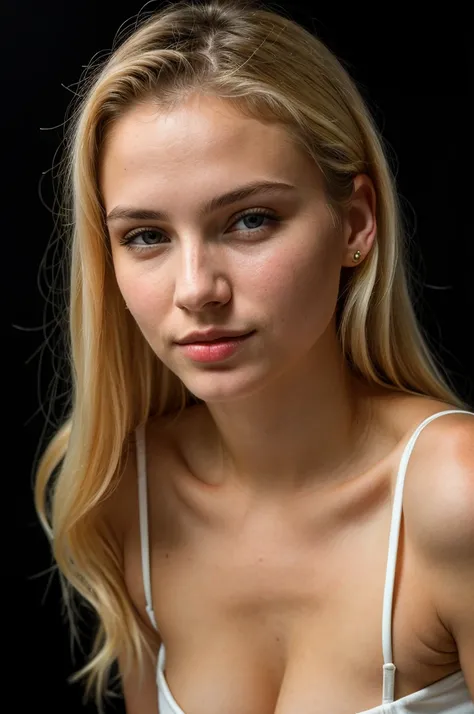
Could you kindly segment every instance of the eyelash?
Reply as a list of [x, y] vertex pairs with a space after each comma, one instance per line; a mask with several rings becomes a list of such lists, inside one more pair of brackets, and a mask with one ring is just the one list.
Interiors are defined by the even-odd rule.
[[[119, 240], [120, 244], [125, 246], [129, 250], [139, 252], [145, 252], [164, 244], [162, 243], [152, 244], [148, 244], [148, 247], [134, 245], [130, 242], [136, 237], [148, 232], [163, 233], [155, 228], [150, 227], [148, 228], [143, 228], [135, 229]], [[236, 223], [244, 217], [255, 214], [263, 216], [270, 219], [275, 222], [278, 222], [282, 219], [273, 212], [267, 209], [250, 209], [236, 217], [234, 223]], [[250, 229], [243, 232], [253, 235], [265, 229], [263, 226], [253, 229]]]

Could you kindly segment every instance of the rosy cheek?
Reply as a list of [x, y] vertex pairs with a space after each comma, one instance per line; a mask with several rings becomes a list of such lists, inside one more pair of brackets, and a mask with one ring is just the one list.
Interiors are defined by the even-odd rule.
[[290, 303], [313, 277], [313, 268], [314, 258], [306, 251], [284, 251], [271, 257], [257, 274], [258, 280], [258, 289], [269, 295], [273, 295], [280, 301]]
[[296, 326], [310, 324], [312, 329], [322, 329], [330, 318], [336, 304], [339, 280], [339, 275], [336, 261], [328, 254], [316, 248], [313, 250], [296, 251], [269, 262], [268, 269], [258, 288], [258, 292], [267, 303], [272, 306], [272, 311], [277, 321], [285, 324], [285, 329], [300, 329]]
[[138, 266], [122, 261], [116, 261], [115, 266], [115, 273], [118, 286], [121, 293], [130, 310], [137, 320], [142, 320], [146, 321], [149, 314], [158, 314], [160, 309], [160, 304], [166, 300], [165, 293], [166, 287], [156, 274], [151, 271], [143, 271], [142, 266]]

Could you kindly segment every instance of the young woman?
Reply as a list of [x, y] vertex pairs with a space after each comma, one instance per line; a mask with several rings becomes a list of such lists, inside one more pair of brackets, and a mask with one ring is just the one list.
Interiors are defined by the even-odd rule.
[[379, 133], [355, 85], [336, 58], [317, 38], [288, 18], [255, 4], [216, 1], [201, 5], [181, 1], [166, 7], [138, 27], [91, 77], [74, 114], [65, 179], [71, 204], [69, 343], [74, 386], [69, 417], [45, 450], [38, 468], [36, 506], [51, 538], [73, 617], [72, 593], [78, 593], [95, 608], [100, 626], [92, 658], [82, 673], [101, 698], [111, 666], [118, 660], [128, 714], [238, 714], [473, 713], [474, 673], [474, 413], [450, 388], [427, 348], [412, 308], [402, 219], [394, 182]]

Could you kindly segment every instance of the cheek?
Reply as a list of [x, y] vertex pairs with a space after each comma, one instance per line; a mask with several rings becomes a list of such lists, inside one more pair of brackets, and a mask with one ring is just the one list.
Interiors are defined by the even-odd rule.
[[307, 326], [313, 331], [323, 331], [329, 322], [336, 307], [341, 267], [339, 257], [329, 242], [314, 243], [291, 250], [286, 250], [275, 256], [256, 274], [256, 289], [261, 297], [262, 304], [266, 303], [271, 311], [270, 319], [274, 322], [275, 327], [283, 329], [287, 332], [295, 333]]
[[[320, 235], [315, 239], [304, 231], [293, 243], [277, 246], [269, 242], [266, 250], [235, 260], [233, 267], [229, 267], [236, 308], [243, 321], [253, 315], [276, 333], [283, 331], [296, 339], [297, 335], [322, 333], [330, 321], [336, 306], [341, 265], [334, 236]], [[116, 255], [114, 261], [116, 280], [125, 302], [146, 338], [151, 342], [156, 341], [161, 321], [168, 320], [173, 311], [173, 282], [170, 278], [169, 270], [157, 270], [153, 260], [135, 263], [126, 256]]]
[[152, 329], [156, 334], [156, 328], [160, 321], [160, 316], [164, 316], [167, 308], [166, 298], [167, 292], [162, 280], [159, 279], [159, 274], [151, 269], [152, 261], [140, 264], [129, 261], [121, 261], [117, 260], [114, 265], [117, 284], [130, 312], [146, 336], [151, 336]]

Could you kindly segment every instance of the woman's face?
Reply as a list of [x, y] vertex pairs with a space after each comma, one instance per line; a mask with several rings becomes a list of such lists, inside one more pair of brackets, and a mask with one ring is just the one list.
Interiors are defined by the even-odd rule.
[[[283, 128], [244, 117], [223, 100], [195, 95], [175, 109], [161, 114], [152, 103], [135, 106], [114, 125], [104, 147], [100, 170], [100, 185], [106, 212], [117, 284], [132, 315], [156, 355], [201, 399], [218, 401], [247, 394], [313, 356], [335, 313], [341, 266], [350, 264], [343, 231], [335, 229], [326, 201], [321, 174], [309, 157], [292, 142]], [[245, 332], [255, 331], [230, 358], [215, 362], [195, 362], [175, 343], [191, 331], [200, 330], [215, 327]], [[230, 192], [257, 182], [288, 184], [259, 191], [207, 210], [205, 204]]]

